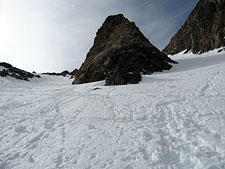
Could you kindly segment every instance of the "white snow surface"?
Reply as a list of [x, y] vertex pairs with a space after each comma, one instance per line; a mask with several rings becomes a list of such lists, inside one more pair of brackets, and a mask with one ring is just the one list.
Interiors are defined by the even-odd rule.
[[143, 77], [143, 81], [136, 85], [114, 86], [104, 86], [104, 81], [80, 85], [71, 85], [72, 79], [54, 76], [44, 76], [40, 79], [36, 78], [29, 82], [16, 80], [9, 77], [0, 79], [0, 169], [225, 169], [225, 51], [218, 54], [214, 51], [203, 55], [181, 54], [171, 57], [179, 62], [172, 70]]

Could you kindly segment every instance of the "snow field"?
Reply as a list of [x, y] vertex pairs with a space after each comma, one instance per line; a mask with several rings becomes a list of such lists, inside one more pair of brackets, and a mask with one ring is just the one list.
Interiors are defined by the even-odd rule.
[[104, 82], [98, 82], [80, 85], [71, 85], [72, 80], [68, 78], [52, 76], [44, 76], [40, 79], [34, 79], [29, 82], [20, 81], [9, 78], [0, 78], [0, 169], [104, 169], [206, 169], [225, 169], [225, 65], [225, 53], [218, 53], [213, 52], [199, 56], [178, 54], [173, 58], [180, 63], [171, 70], [164, 73], [157, 73], [150, 76], [144, 76], [142, 82], [136, 85], [116, 86], [103, 86]]

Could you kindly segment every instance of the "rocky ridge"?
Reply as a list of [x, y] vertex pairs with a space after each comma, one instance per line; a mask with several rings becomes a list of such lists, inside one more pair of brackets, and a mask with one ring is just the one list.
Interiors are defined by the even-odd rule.
[[225, 0], [200, 0], [195, 7], [184, 24], [171, 40], [170, 42], [163, 51], [164, 53], [173, 55], [179, 53], [183, 51], [197, 53], [201, 54], [220, 47], [225, 47]]
[[64, 71], [60, 72], [62, 73], [51, 72], [41, 73], [45, 75], [56, 76], [64, 76], [64, 77], [71, 74], [70, 73], [70, 72], [66, 70]]
[[74, 78], [75, 77], [78, 70], [79, 69], [75, 69], [71, 72], [70, 72], [67, 70], [62, 71], [61, 73], [51, 72], [41, 73], [45, 75], [56, 76], [61, 76], [66, 77], [67, 76], [71, 76], [71, 78]]
[[101, 28], [98, 31], [93, 46], [88, 53], [85, 61], [80, 68], [76, 74], [76, 77], [73, 84], [78, 84], [91, 82], [103, 80], [106, 80], [106, 85], [114, 85], [133, 84], [138, 83], [141, 79], [141, 74], [151, 74], [157, 71], [169, 70], [172, 66], [168, 63], [176, 63], [160, 51], [154, 46], [148, 40], [141, 32], [136, 26], [134, 22], [131, 22], [121, 14], [117, 15], [108, 16]]
[[9, 76], [10, 76], [17, 79], [22, 80], [30, 81], [29, 80], [30, 78], [34, 78], [35, 77], [40, 78], [40, 76], [35, 74], [33, 74], [29, 72], [22, 70], [12, 66], [13, 65], [4, 62], [0, 62], [0, 76], [4, 77]]

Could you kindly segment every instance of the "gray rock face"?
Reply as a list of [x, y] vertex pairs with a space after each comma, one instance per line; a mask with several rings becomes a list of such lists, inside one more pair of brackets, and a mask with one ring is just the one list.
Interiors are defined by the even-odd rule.
[[185, 50], [186, 52], [191, 51], [194, 53], [202, 53], [207, 52], [211, 50], [225, 46], [225, 0], [200, 0], [194, 9], [191, 13], [186, 21], [179, 31], [177, 32], [168, 45], [163, 51], [164, 53], [169, 54], [176, 54]]
[[22, 80], [30, 81], [29, 80], [29, 79], [35, 77], [40, 78], [40, 76], [38, 75], [33, 74], [29, 72], [22, 70], [12, 66], [12, 65], [9, 64], [4, 62], [0, 62], [0, 66], [4, 67], [3, 68], [3, 70], [0, 70], [0, 76], [4, 77], [9, 76], [10, 76], [17, 79]]
[[119, 85], [131, 83], [131, 84], [138, 83], [141, 79], [141, 74], [151, 74], [156, 71], [161, 71], [170, 69], [172, 67], [168, 62], [176, 63], [161, 52], [149, 42], [136, 26], [134, 22], [131, 22], [121, 14], [107, 17], [101, 28], [98, 31], [93, 46], [88, 53], [85, 61], [80, 68], [76, 73], [76, 77], [73, 84], [78, 84], [97, 81], [106, 80], [106, 85]]

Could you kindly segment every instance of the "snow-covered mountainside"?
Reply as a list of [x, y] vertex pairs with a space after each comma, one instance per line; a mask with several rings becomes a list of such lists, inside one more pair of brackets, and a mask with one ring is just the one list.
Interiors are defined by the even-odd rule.
[[114, 86], [103, 86], [104, 82], [98, 82], [80, 85], [71, 85], [72, 80], [65, 77], [49, 76], [45, 75], [40, 79], [33, 79], [29, 82], [16, 80], [9, 77], [0, 77], [0, 169], [130, 169], [225, 169], [225, 52], [218, 54], [214, 51], [200, 56], [189, 54], [179, 54], [171, 57], [180, 63], [167, 72], [154, 74], [150, 76], [144, 76], [142, 82], [136, 85]]

